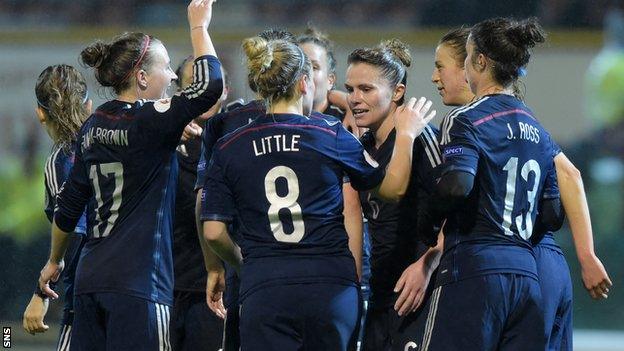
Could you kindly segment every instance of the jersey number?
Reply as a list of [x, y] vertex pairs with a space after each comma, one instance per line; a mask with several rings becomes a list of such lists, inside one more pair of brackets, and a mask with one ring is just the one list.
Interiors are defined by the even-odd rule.
[[[533, 172], [535, 176], [534, 184], [532, 190], [527, 191], [527, 197], [529, 204], [529, 210], [524, 216], [521, 214], [515, 218], [516, 227], [520, 236], [526, 240], [532, 236], [533, 224], [531, 215], [535, 209], [535, 201], [537, 193], [541, 171], [537, 161], [531, 159], [524, 164], [521, 169], [520, 174], [524, 181], [528, 182], [529, 173]], [[514, 234], [511, 230], [512, 220], [512, 214], [515, 201], [516, 184], [518, 165], [518, 157], [511, 157], [503, 169], [508, 172], [506, 187], [506, 193], [504, 205], [503, 218], [502, 226], [506, 234], [511, 236]]]
[[[280, 242], [297, 243], [303, 238], [305, 231], [305, 226], [302, 217], [302, 211], [301, 207], [297, 202], [300, 190], [297, 175], [291, 168], [284, 166], [276, 166], [269, 171], [265, 177], [265, 190], [266, 196], [270, 204], [268, 211], [268, 216], [271, 229], [275, 238]], [[288, 234], [285, 232], [283, 224], [279, 217], [279, 213], [283, 208], [289, 211], [292, 219], [293, 229], [292, 233]], [[278, 178], [285, 178], [287, 187], [287, 193], [283, 196], [278, 195], [276, 189], [276, 183]]]
[[[109, 235], [118, 217], [118, 212], [122, 199], [123, 177], [123, 165], [118, 162], [113, 163], [97, 164], [91, 166], [89, 176], [93, 184], [95, 191], [95, 196], [98, 207], [96, 210], [96, 220], [98, 224], [94, 226], [93, 233], [95, 238], [105, 237]], [[108, 218], [102, 223], [102, 218], [107, 216], [104, 213], [104, 208], [110, 206]], [[112, 192], [108, 191], [112, 180], [115, 189]], [[106, 179], [101, 185], [100, 183], [101, 177]], [[101, 230], [102, 226], [104, 230]]]

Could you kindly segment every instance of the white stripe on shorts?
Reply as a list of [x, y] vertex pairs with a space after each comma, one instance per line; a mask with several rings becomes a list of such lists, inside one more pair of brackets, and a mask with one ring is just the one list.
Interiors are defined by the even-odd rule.
[[431, 340], [431, 337], [435, 323], [435, 320], [438, 307], [439, 300], [442, 288], [442, 285], [434, 290], [428, 315], [425, 328], [425, 332], [423, 336], [423, 340], [421, 344], [421, 351], [427, 351]]
[[60, 336], [59, 339], [57, 347], [57, 351], [67, 351], [70, 349], [71, 331], [71, 325], [63, 325], [62, 331]]

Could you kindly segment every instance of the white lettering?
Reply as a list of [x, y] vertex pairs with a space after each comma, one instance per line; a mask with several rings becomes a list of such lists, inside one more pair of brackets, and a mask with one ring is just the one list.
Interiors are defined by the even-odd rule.
[[269, 154], [275, 152], [296, 152], [300, 151], [299, 147], [299, 143], [300, 135], [294, 135], [288, 136], [283, 134], [281, 135], [274, 135], [261, 138], [256, 140], [252, 140], [252, 144], [255, 156], [260, 156], [265, 154]]

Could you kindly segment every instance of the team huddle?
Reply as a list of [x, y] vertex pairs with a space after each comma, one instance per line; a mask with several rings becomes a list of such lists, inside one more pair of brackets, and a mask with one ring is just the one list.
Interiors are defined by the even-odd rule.
[[[594, 250], [589, 213], [580, 175], [523, 99], [518, 79], [525, 75], [533, 47], [545, 41], [545, 34], [536, 20], [488, 19], [468, 28], [455, 28], [443, 36], [436, 47], [432, 80], [445, 105], [457, 107], [441, 120], [439, 129], [430, 123], [436, 114], [430, 99], [409, 97], [406, 81], [411, 59], [408, 47], [398, 39], [384, 40], [376, 46], [356, 49], [348, 56], [344, 90], [335, 88], [336, 66], [331, 41], [313, 29], [297, 37], [287, 31], [271, 29], [243, 41], [249, 86], [258, 98], [246, 104], [241, 101], [225, 104], [229, 85], [208, 31], [214, 0], [192, 0], [187, 10], [193, 53], [174, 73], [165, 46], [157, 38], [141, 33], [125, 33], [106, 43], [98, 40], [81, 51], [81, 61], [94, 70], [97, 81], [116, 96], [93, 111], [85, 79], [71, 65], [52, 65], [42, 72], [36, 84], [37, 116], [55, 144], [46, 164], [46, 214], [52, 225], [51, 253], [24, 315], [23, 326], [29, 333], [44, 332], [48, 298], [59, 298], [55, 284], [63, 273], [65, 307], [57, 350], [572, 350], [572, 289], [568, 266], [553, 236], [568, 215], [586, 289], [594, 299], [606, 298], [612, 284]], [[179, 92], [168, 98], [167, 89], [175, 79]]]

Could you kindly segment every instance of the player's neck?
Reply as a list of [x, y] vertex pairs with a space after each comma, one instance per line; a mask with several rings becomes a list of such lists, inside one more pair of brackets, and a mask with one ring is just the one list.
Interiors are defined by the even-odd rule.
[[513, 95], [513, 90], [510, 86], [506, 88], [492, 82], [487, 82], [481, 86], [477, 87], [476, 96], [476, 100], [486, 95], [501, 94]]
[[329, 106], [329, 102], [328, 99], [324, 99], [322, 102], [313, 106], [313, 110], [319, 112], [319, 113], [323, 113], [328, 107]]
[[292, 101], [282, 100], [275, 102], [269, 107], [268, 111], [269, 113], [280, 114], [280, 113], [287, 114], [296, 114], [303, 115], [302, 99], [298, 99], [297, 101]]
[[392, 116], [395, 109], [392, 109], [386, 118], [382, 122], [373, 132], [375, 139], [375, 148], [379, 148], [387, 139], [390, 133], [394, 127], [394, 122]]

